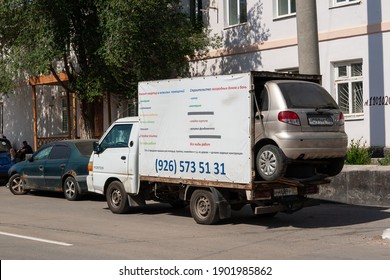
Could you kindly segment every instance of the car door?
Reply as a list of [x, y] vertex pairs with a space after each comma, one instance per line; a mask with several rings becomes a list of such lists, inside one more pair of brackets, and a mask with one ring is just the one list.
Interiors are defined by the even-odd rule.
[[35, 153], [23, 169], [23, 173], [25, 177], [26, 187], [33, 189], [44, 189], [45, 187], [44, 171], [45, 167], [45, 163], [54, 145], [47, 145], [40, 150]]
[[67, 166], [71, 152], [71, 149], [67, 143], [56, 143], [53, 147], [45, 163], [44, 171], [45, 185], [47, 190], [60, 191], [62, 190], [62, 178], [67, 170]]

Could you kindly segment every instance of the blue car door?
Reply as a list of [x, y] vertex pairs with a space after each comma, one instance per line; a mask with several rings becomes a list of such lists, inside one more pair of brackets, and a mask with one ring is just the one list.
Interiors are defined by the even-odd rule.
[[48, 158], [45, 163], [44, 173], [46, 189], [54, 191], [62, 191], [62, 178], [67, 170], [67, 166], [71, 152], [71, 148], [65, 143], [58, 143], [53, 146], [53, 148], [50, 153]]

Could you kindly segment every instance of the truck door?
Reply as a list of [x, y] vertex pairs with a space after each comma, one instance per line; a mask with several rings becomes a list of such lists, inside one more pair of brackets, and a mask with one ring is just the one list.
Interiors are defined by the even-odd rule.
[[269, 113], [269, 95], [268, 91], [266, 87], [264, 87], [259, 96], [257, 100], [256, 110], [260, 110], [260, 112], [256, 112], [255, 125], [255, 138], [256, 142], [260, 140], [261, 138], [265, 137], [264, 132], [265, 134]]
[[119, 123], [114, 125], [104, 137], [99, 144], [99, 153], [94, 153], [93, 158], [93, 182], [95, 189], [100, 189], [102, 190], [107, 179], [111, 177], [118, 178], [123, 183], [125, 188], [128, 193], [138, 193], [138, 134], [137, 136], [138, 123]]

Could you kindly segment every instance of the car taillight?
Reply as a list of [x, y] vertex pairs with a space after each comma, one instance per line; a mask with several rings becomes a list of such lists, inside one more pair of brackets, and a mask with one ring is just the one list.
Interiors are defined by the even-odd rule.
[[341, 111], [339, 115], [339, 121], [338, 119], [339, 126], [343, 126], [345, 122], [344, 115]]
[[279, 112], [278, 116], [278, 120], [282, 122], [294, 125], [299, 126], [301, 125], [299, 117], [295, 112], [287, 111], [281, 111], [283, 112]]

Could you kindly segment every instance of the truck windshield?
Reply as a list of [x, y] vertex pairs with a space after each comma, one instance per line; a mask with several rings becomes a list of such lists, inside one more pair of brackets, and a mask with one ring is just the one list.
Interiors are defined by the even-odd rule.
[[103, 141], [102, 141], [100, 145], [103, 150], [107, 148], [116, 148], [127, 147], [128, 145], [129, 140], [132, 127], [132, 124], [117, 124], [119, 125], [115, 125], [105, 137]]

